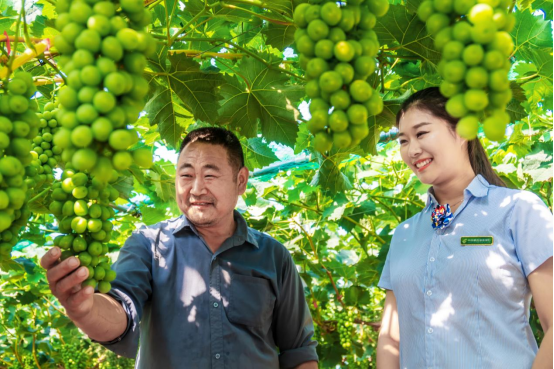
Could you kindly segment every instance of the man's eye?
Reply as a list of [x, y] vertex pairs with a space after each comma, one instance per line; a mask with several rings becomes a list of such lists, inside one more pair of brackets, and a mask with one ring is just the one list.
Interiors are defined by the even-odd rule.
[[187, 178], [187, 179], [192, 177], [192, 176], [187, 174], [183, 174], [182, 176], [181, 174], [181, 178]]

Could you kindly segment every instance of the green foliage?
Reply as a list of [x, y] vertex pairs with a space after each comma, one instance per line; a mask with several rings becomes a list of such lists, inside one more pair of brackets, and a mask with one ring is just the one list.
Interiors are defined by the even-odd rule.
[[[175, 168], [166, 153], [172, 153], [186, 132], [205, 124], [226, 126], [239, 135], [252, 176], [248, 190], [239, 205], [250, 225], [278, 239], [290, 250], [306, 285], [306, 297], [314, 319], [322, 368], [374, 367], [377, 336], [384, 294], [376, 285], [385, 260], [394, 227], [423, 209], [426, 189], [401, 161], [398, 146], [389, 132], [402, 100], [414, 91], [441, 83], [436, 67], [440, 55], [415, 13], [420, 1], [392, 1], [388, 13], [377, 21], [375, 29], [382, 47], [378, 54], [379, 72], [368, 81], [384, 99], [384, 111], [369, 121], [370, 133], [353, 155], [333, 150], [328, 157], [316, 153], [305, 122], [308, 99], [303, 96], [304, 78], [294, 44], [292, 14], [296, 1], [230, 0], [212, 3], [199, 0], [175, 1], [147, 1], [155, 22], [147, 29], [159, 44], [144, 73], [150, 87], [144, 116], [133, 125], [142, 138], [132, 149], [143, 147], [159, 149], [160, 155], [148, 171], [131, 165], [114, 184], [120, 194], [109, 251], [112, 259], [131, 232], [142, 224], [151, 224], [181, 214], [175, 203]], [[51, 295], [38, 260], [51, 245], [59, 229], [49, 211], [51, 188], [33, 195], [29, 207], [33, 214], [12, 254], [13, 260], [2, 263], [0, 274], [0, 368], [76, 368], [80, 367], [131, 368], [132, 361], [121, 359], [85, 339], [64, 314], [63, 309]], [[512, 119], [510, 138], [498, 143], [481, 138], [497, 172], [510, 187], [530, 190], [538, 194], [552, 210], [552, 2], [548, 0], [517, 0], [516, 5], [515, 47], [509, 79], [514, 98], [506, 107]], [[52, 38], [58, 33], [53, 26], [57, 15], [51, 2], [26, 0], [26, 28], [17, 26], [20, 2], [0, 1], [0, 35], [20, 36], [18, 43], [10, 42], [11, 49], [21, 53], [28, 47], [23, 37]], [[40, 95], [34, 97], [41, 108], [53, 99], [64, 82], [55, 68], [59, 57], [48, 52], [22, 66], [34, 76]], [[277, 164], [282, 152], [276, 152], [274, 142], [288, 147], [301, 158], [289, 163]], [[8, 58], [7, 43], [1, 42], [0, 69]], [[531, 323], [538, 340], [543, 334], [533, 311]], [[338, 332], [344, 313], [352, 329]], [[533, 12], [543, 9], [545, 16]]]

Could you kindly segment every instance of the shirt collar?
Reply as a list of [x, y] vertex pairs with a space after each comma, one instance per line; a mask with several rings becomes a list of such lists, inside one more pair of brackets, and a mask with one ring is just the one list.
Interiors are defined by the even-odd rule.
[[[464, 195], [465, 194], [471, 195], [477, 198], [487, 196], [490, 185], [486, 179], [482, 175], [478, 174], [475, 177], [464, 191]], [[427, 192], [428, 192], [428, 197], [426, 205], [427, 207], [429, 206], [438, 205], [438, 201], [436, 199], [434, 195], [433, 187], [430, 187]]]
[[[235, 232], [232, 237], [233, 246], [238, 246], [243, 244], [247, 242], [259, 249], [259, 246], [252, 232], [248, 227], [246, 221], [238, 211], [234, 210], [234, 220], [236, 221], [237, 225]], [[174, 235], [178, 233], [182, 230], [187, 228], [193, 231], [197, 235], [198, 235], [197, 231], [193, 224], [188, 220], [184, 214], [179, 217], [175, 219], [175, 223], [173, 233]]]

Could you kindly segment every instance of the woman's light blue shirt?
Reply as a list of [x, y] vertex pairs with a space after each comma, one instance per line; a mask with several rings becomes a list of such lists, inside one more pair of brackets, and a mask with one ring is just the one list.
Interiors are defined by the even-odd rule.
[[[437, 203], [431, 192], [426, 207], [419, 213], [396, 227], [379, 284], [383, 288], [393, 291], [397, 300], [400, 334], [400, 367], [412, 369], [432, 368], [439, 369], [527, 369], [531, 367], [538, 348], [529, 324], [529, 310], [531, 294], [527, 276], [553, 255], [552, 214], [539, 197], [530, 192], [493, 186], [478, 174], [464, 192], [464, 199], [447, 229], [433, 230], [431, 223], [431, 214]], [[463, 241], [477, 241], [476, 237], [492, 237], [492, 246], [462, 246]]]

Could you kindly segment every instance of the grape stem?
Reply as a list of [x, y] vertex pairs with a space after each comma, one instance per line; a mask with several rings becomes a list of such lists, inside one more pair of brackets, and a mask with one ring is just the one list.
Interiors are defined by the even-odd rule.
[[224, 53], [210, 52], [198, 50], [169, 50], [167, 54], [184, 54], [188, 57], [196, 58], [204, 56], [212, 58], [213, 57], [217, 57], [227, 59], [231, 59], [233, 60], [240, 59], [245, 55], [241, 53]]
[[247, 5], [254, 6], [274, 11], [282, 15], [282, 13], [284, 9], [280, 9], [272, 7], [270, 3], [262, 1], [254, 0], [228, 0], [231, 2], [237, 4]]
[[[212, 8], [210, 7], [212, 6], [208, 5], [207, 0], [204, 0], [204, 8], [199, 12], [188, 22], [178, 31], [169, 39], [168, 44], [168, 48], [170, 48], [175, 41], [181, 34], [182, 33], [199, 18], [209, 11], [208, 10]], [[169, 38], [169, 33], [168, 36]]]
[[58, 75], [60, 76], [64, 83], [65, 84], [67, 85], [67, 81], [66, 76], [62, 73], [61, 72], [52, 60], [52, 58], [43, 58], [45, 59], [40, 59], [47, 63], [50, 67], [54, 69], [57, 74]]
[[[16, 52], [18, 44], [19, 38], [19, 37], [15, 37], [15, 40], [13, 48], [13, 52], [12, 52], [6, 65], [7, 70], [6, 83], [12, 71], [11, 67], [15, 59]], [[22, 13], [19, 13], [18, 18], [16, 25], [16, 30], [15, 32], [16, 36], [17, 36], [19, 35], [20, 27], [21, 25]], [[23, 4], [22, 8], [24, 8], [24, 0], [22, 0]], [[7, 86], [7, 83], [3, 84]]]
[[49, 191], [50, 191], [50, 188], [46, 188], [46, 189], [42, 191], [34, 197], [27, 202], [30, 203], [36, 200], [37, 200]]
[[37, 357], [36, 348], [36, 333], [33, 334], [32, 351], [34, 360], [36, 365], [38, 369], [42, 369], [40, 365]]
[[346, 305], [343, 301], [343, 297], [340, 293], [336, 285], [331, 272], [328, 270], [321, 260], [318, 254], [311, 236], [296, 220], [292, 219], [292, 222], [296, 224], [300, 229], [301, 231], [307, 238], [313, 253], [321, 267], [323, 268], [328, 276], [332, 286], [336, 294], [338, 300], [342, 307], [346, 309]]
[[293, 22], [287, 21], [277, 20], [252, 11], [235, 5], [229, 4], [226, 3], [222, 1], [220, 4], [223, 8], [225, 8], [242, 11], [248, 14], [252, 15], [268, 22], [280, 25], [293, 26], [294, 24]]
[[[0, 38], [0, 42], [7, 42], [5, 41], [15, 42], [16, 40], [20, 42], [25, 42], [25, 40], [23, 37], [9, 36], [1, 35]], [[44, 40], [40, 38], [39, 38], [30, 37], [29, 39], [34, 42], [40, 42]]]

